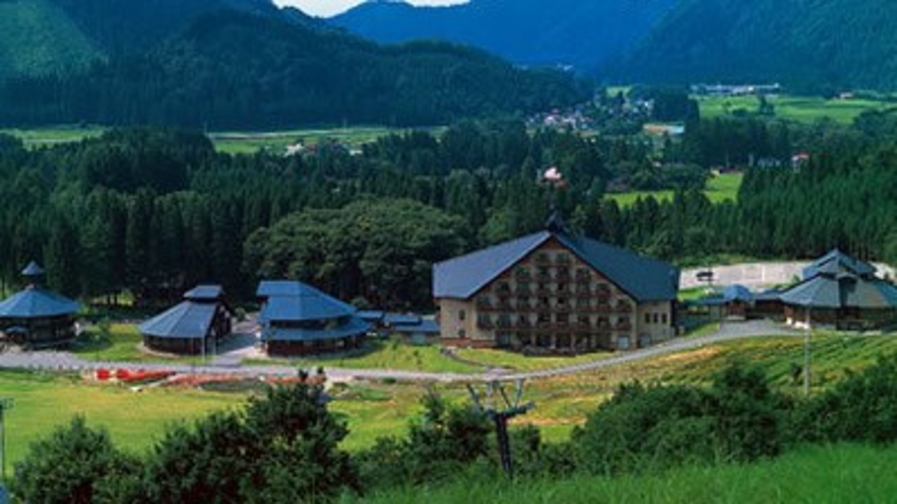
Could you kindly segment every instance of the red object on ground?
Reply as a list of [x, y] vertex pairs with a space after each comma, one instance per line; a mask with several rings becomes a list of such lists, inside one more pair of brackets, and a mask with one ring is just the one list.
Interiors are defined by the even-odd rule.
[[96, 371], [96, 378], [99, 380], [104, 381], [109, 379], [111, 375], [110, 371], [107, 369], [99, 369], [97, 370]]

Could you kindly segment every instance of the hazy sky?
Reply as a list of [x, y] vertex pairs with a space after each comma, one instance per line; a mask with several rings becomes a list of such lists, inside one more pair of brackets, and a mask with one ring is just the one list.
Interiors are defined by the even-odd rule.
[[[287, 5], [296, 7], [308, 14], [313, 16], [326, 17], [341, 13], [358, 4], [363, 3], [364, 0], [273, 0], [279, 6], [283, 6]], [[467, 0], [407, 0], [407, 2], [416, 5], [445, 5], [461, 3], [465, 3]]]

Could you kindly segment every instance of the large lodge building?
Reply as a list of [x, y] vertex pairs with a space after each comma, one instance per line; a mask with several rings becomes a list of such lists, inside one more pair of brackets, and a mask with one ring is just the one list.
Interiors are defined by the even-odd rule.
[[675, 336], [675, 308], [680, 271], [669, 264], [640, 256], [632, 252], [569, 233], [562, 224], [550, 222], [547, 230], [434, 265], [434, 296], [439, 307], [439, 321], [443, 343], [461, 346], [506, 348], [523, 351], [577, 353], [599, 350], [623, 350], [646, 346]]

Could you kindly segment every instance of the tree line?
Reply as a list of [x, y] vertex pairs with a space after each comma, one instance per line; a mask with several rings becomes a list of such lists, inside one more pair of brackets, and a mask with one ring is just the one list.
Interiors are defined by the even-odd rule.
[[[636, 137], [585, 137], [571, 131], [526, 130], [519, 121], [461, 122], [438, 133], [411, 131], [391, 134], [363, 146], [360, 153], [326, 139], [299, 156], [264, 151], [249, 156], [217, 153], [208, 138], [198, 132], [147, 128], [119, 129], [76, 143], [29, 150], [13, 137], [0, 136], [0, 192], [7, 203], [0, 211], [0, 281], [14, 287], [18, 269], [33, 258], [46, 262], [50, 286], [67, 294], [93, 299], [127, 290], [139, 300], [169, 302], [197, 282], [220, 282], [235, 299], [249, 299], [260, 276], [288, 276], [310, 281], [344, 299], [393, 308], [428, 306], [431, 263], [542, 229], [551, 208], [559, 209], [577, 233], [677, 262], [701, 261], [714, 253], [799, 258], [816, 256], [836, 246], [865, 259], [897, 260], [897, 237], [890, 222], [897, 213], [892, 193], [897, 153], [889, 143], [892, 114], [865, 115], [854, 128], [826, 125], [799, 126], [743, 120], [703, 121], [675, 145], [657, 152]], [[631, 167], [649, 165], [666, 178], [676, 171], [654, 165], [655, 156], [673, 156], [696, 167], [701, 175], [682, 184], [671, 199], [642, 198], [624, 208], [604, 195], [609, 182], [632, 177]], [[780, 162], [747, 168], [737, 201], [712, 204], [701, 189], [710, 171], [701, 164], [721, 153], [714, 146], [750, 131], [762, 132], [741, 144], [732, 140], [729, 158], [756, 159], [763, 154]], [[561, 184], [547, 182], [539, 176], [552, 165], [564, 176]], [[795, 165], [784, 153], [805, 148], [810, 155]]]

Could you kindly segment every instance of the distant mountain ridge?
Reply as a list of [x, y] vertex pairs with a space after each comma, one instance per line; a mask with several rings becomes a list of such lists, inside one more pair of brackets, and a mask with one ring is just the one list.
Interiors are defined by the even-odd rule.
[[579, 103], [591, 97], [593, 91], [565, 72], [524, 70], [477, 49], [440, 42], [421, 42], [385, 47], [302, 17], [297, 11], [276, 12], [222, 9], [200, 15], [183, 29], [139, 52], [138, 46], [116, 49], [84, 69], [33, 76], [17, 76], [0, 85], [0, 124], [25, 125], [87, 122], [103, 124], [157, 124], [216, 129], [253, 129], [312, 124], [372, 123], [402, 126], [444, 124], [467, 118], [526, 113]]
[[627, 80], [688, 83], [699, 81], [780, 81], [797, 88], [809, 91], [832, 91], [842, 87], [854, 87], [893, 90], [897, 87], [897, 25], [897, 3], [888, 0], [752, 0], [746, 3], [727, 0], [683, 0], [682, 4], [667, 16], [639, 47], [624, 58], [621, 64], [608, 69], [608, 74]]
[[363, 36], [384, 43], [394, 43], [417, 39], [441, 39], [473, 45], [520, 64], [531, 65], [571, 65], [586, 72], [631, 49], [677, 4], [677, 0], [472, 0], [468, 3], [445, 7], [414, 7], [403, 2], [385, 1], [369, 1], [326, 21]]

